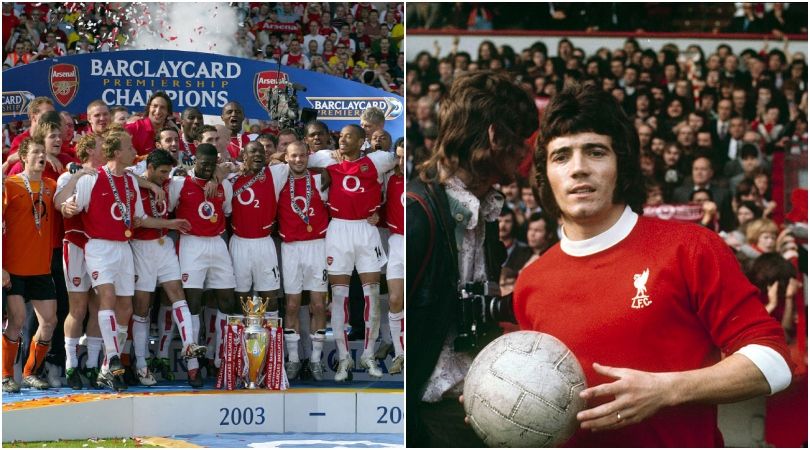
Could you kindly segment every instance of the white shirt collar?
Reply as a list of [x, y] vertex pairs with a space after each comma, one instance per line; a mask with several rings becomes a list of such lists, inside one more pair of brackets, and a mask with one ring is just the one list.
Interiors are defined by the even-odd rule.
[[571, 240], [565, 235], [565, 230], [561, 226], [561, 240], [560, 242], [561, 250], [568, 255], [576, 257], [580, 257], [592, 255], [605, 250], [619, 243], [628, 236], [638, 221], [638, 214], [634, 213], [629, 206], [626, 206], [618, 221], [605, 231], [591, 238], [577, 241]]

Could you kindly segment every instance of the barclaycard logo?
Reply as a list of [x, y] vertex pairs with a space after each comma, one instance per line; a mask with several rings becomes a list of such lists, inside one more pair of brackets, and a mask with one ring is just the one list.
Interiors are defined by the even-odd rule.
[[372, 107], [376, 107], [380, 109], [384, 112], [386, 120], [396, 120], [401, 116], [404, 110], [402, 102], [396, 98], [392, 97], [306, 97], [312, 108], [318, 110], [318, 118], [321, 120], [358, 120], [365, 109]]
[[10, 116], [27, 115], [27, 108], [30, 101], [34, 99], [35, 95], [28, 91], [11, 91], [2, 93], [2, 116]]

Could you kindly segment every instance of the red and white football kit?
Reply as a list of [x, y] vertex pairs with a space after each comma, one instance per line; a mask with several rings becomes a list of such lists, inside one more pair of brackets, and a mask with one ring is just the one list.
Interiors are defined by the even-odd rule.
[[[700, 226], [640, 217], [627, 208], [618, 222], [605, 232], [588, 240], [572, 241], [564, 238], [519, 274], [514, 291], [514, 310], [521, 328], [548, 333], [564, 342], [580, 362], [590, 387], [615, 381], [595, 372], [592, 363], [652, 372], [687, 371], [711, 366], [720, 361], [721, 352], [727, 355], [737, 352], [746, 356], [759, 368], [775, 392], [787, 386], [791, 376], [781, 326], [768, 316], [758, 299], [758, 291], [745, 277], [731, 251], [717, 235]], [[645, 421], [616, 430], [596, 432], [580, 429], [565, 446], [682, 447], [722, 447], [722, 436], [717, 428], [717, 409], [715, 405], [690, 404], [664, 408]], [[601, 398], [590, 407], [608, 400]]]
[[155, 139], [156, 131], [153, 126], [151, 120], [147, 117], [125, 125], [124, 128], [130, 135], [132, 139], [132, 145], [135, 149], [138, 156], [143, 156], [148, 155], [151, 150], [155, 148]]
[[[278, 202], [279, 233], [283, 241], [281, 247], [284, 290], [285, 294], [298, 294], [303, 291], [326, 292], [328, 283], [325, 246], [325, 237], [329, 220], [328, 211], [325, 204], [326, 194], [320, 191], [320, 175], [307, 174], [306, 177], [295, 178], [291, 193], [289, 177], [280, 192]], [[307, 203], [307, 177], [310, 185], [309, 203]], [[297, 211], [293, 206], [293, 201], [297, 205]]]
[[386, 224], [391, 233], [388, 243], [388, 259], [386, 277], [388, 279], [404, 279], [404, 213], [405, 195], [404, 190], [405, 184], [404, 175], [391, 174], [388, 178], [386, 185], [384, 211], [383, 217], [385, 217]]
[[371, 153], [354, 161], [342, 161], [338, 163], [332, 156], [332, 150], [321, 150], [310, 156], [309, 167], [325, 167], [331, 178], [328, 204], [332, 217], [326, 236], [327, 261], [329, 273], [336, 275], [350, 275], [355, 267], [359, 273], [379, 272], [386, 260], [376, 227], [368, 223], [366, 219], [379, 209], [382, 199], [382, 187], [383, 175], [394, 167], [396, 160], [394, 154], [380, 151]]
[[250, 139], [246, 133], [239, 133], [236, 137], [231, 137], [227, 147], [227, 150], [232, 158], [236, 159], [240, 158], [241, 152], [247, 145], [250, 141]]
[[[384, 174], [396, 166], [396, 156], [392, 153], [377, 151], [352, 161], [335, 161], [332, 150], [322, 150], [310, 156], [309, 167], [325, 167], [331, 178], [329, 201], [332, 219], [328, 226], [326, 237], [326, 246], [328, 273], [334, 275], [350, 275], [355, 267], [359, 273], [378, 273], [387, 260], [376, 227], [367, 222], [367, 218], [377, 211], [382, 201], [382, 183]], [[360, 365], [373, 356], [375, 342], [379, 332], [379, 284], [363, 284], [365, 304], [364, 312], [365, 330], [364, 350]], [[345, 331], [348, 309], [348, 286], [333, 284], [331, 324], [337, 337], [343, 329], [343, 339], [336, 337], [338, 352], [341, 360], [348, 358], [348, 341]]]
[[[91, 287], [91, 281], [86, 266], [84, 251], [88, 238], [84, 231], [84, 227], [81, 213], [69, 218], [63, 218], [63, 222], [65, 233], [63, 240], [63, 270], [65, 278], [65, 282], [68, 292], [87, 292]], [[68, 184], [73, 175], [67, 172], [61, 175], [57, 181], [56, 195], [60, 194]]]
[[204, 189], [207, 181], [192, 176], [172, 178], [169, 185], [169, 211], [175, 211], [176, 217], [188, 220], [191, 225], [190, 231], [180, 237], [179, 258], [183, 287], [197, 289], [230, 289], [236, 287], [231, 259], [225, 241], [220, 237], [225, 229], [226, 216], [231, 214], [232, 185], [226, 182], [218, 185], [216, 194], [211, 198], [206, 198]]
[[262, 167], [260, 172], [254, 175], [235, 175], [227, 180], [227, 184], [231, 184], [233, 192], [231, 222], [233, 234], [229, 243], [230, 255], [232, 259], [237, 292], [250, 292], [252, 288], [258, 291], [269, 291], [279, 289], [281, 284], [281, 276], [275, 244], [271, 236], [272, 227], [276, 220], [278, 194], [287, 179], [288, 167], [285, 163]]
[[[135, 291], [154, 292], [158, 284], [174, 280], [181, 280], [180, 268], [173, 240], [167, 234], [167, 229], [137, 228], [131, 243], [135, 266]], [[166, 201], [158, 202], [151, 191], [141, 187], [140, 191], [142, 202], [142, 206], [147, 216], [162, 219], [168, 219], [168, 206]]]
[[[93, 287], [110, 283], [115, 285], [116, 296], [132, 296], [134, 292], [134, 263], [129, 241], [134, 231], [134, 217], [144, 217], [140, 194], [135, 177], [128, 173], [122, 176], [112, 175], [102, 166], [95, 175], [82, 177], [76, 184], [76, 200], [79, 210], [84, 212], [82, 218], [85, 232], [89, 238], [85, 248], [85, 260]], [[122, 214], [121, 205], [127, 211], [127, 215]], [[114, 182], [115, 192], [110, 183], [110, 179]]]

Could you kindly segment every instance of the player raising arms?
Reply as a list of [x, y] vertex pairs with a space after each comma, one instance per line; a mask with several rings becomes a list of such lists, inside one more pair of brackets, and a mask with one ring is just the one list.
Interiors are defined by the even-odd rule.
[[393, 154], [385, 152], [374, 152], [362, 158], [360, 150], [365, 138], [365, 132], [359, 125], [348, 125], [341, 130], [338, 151], [322, 150], [312, 155], [309, 162], [310, 167], [325, 167], [331, 181], [329, 204], [333, 218], [329, 224], [326, 239], [326, 247], [328, 271], [332, 289], [332, 325], [335, 335], [340, 359], [334, 381], [346, 381], [354, 364], [348, 352], [348, 339], [345, 333], [345, 323], [347, 319], [349, 284], [352, 270], [356, 267], [362, 283], [365, 302], [364, 318], [366, 325], [364, 348], [360, 363], [374, 377], [382, 377], [382, 372], [374, 358], [374, 345], [379, 329], [379, 289], [380, 269], [386, 262], [378, 230], [366, 220], [380, 207], [382, 196], [382, 175], [396, 165], [396, 159]]
[[[136, 361], [137, 377], [142, 385], [149, 386], [157, 383], [147, 366], [146, 358], [149, 327], [149, 307], [152, 295], [158, 283], [162, 286], [172, 304], [172, 318], [178, 328], [183, 346], [182, 357], [188, 360], [205, 355], [206, 347], [197, 345], [193, 329], [191, 315], [180, 280], [180, 268], [173, 241], [164, 229], [137, 228], [131, 243], [135, 267], [135, 291], [132, 316], [133, 322], [132, 337]], [[147, 167], [145, 176], [147, 180], [165, 189], [171, 172], [176, 162], [168, 150], [158, 149], [151, 152], [146, 160]], [[156, 219], [166, 219], [168, 215], [168, 206], [166, 201], [158, 198], [148, 189], [141, 187], [140, 192], [143, 208], [147, 215]], [[160, 134], [174, 133], [176, 138], [176, 131], [163, 129]]]
[[[200, 314], [202, 306], [203, 289], [212, 289], [217, 299], [219, 311], [224, 314], [239, 312], [234, 296], [235, 279], [231, 259], [225, 242], [221, 236], [225, 229], [225, 216], [231, 214], [232, 183], [217, 184], [215, 194], [208, 196], [205, 185], [212, 181], [217, 165], [217, 149], [214, 145], [203, 143], [198, 146], [197, 150], [193, 176], [173, 177], [169, 184], [169, 211], [174, 210], [178, 218], [186, 219], [191, 225], [190, 230], [180, 238], [179, 253], [179, 261], [182, 281], [192, 318], [194, 339], [198, 337], [200, 326]], [[189, 375], [189, 384], [198, 389], [203, 383], [196, 358], [191, 358], [188, 363]]]
[[127, 325], [132, 313], [132, 300], [135, 274], [133, 256], [129, 243], [137, 226], [153, 228], [170, 228], [185, 231], [189, 226], [187, 221], [181, 219], [167, 220], [145, 216], [136, 178], [125, 170], [135, 159], [135, 153], [130, 136], [124, 130], [112, 129], [105, 134], [102, 149], [108, 162], [92, 176], [82, 177], [76, 185], [76, 207], [83, 212], [84, 229], [89, 238], [85, 248], [85, 259], [92, 284], [100, 298], [98, 317], [106, 354], [98, 379], [99, 383], [116, 390], [127, 389], [120, 376], [125, 372], [119, 356], [122, 345], [126, 338]]
[[326, 322], [325, 307], [328, 278], [326, 265], [325, 236], [329, 220], [328, 211], [324, 202], [325, 196], [319, 189], [321, 175], [311, 175], [307, 169], [309, 157], [306, 145], [299, 141], [286, 145], [286, 160], [289, 167], [289, 175], [279, 196], [278, 203], [279, 232], [283, 241], [281, 246], [284, 289], [286, 295], [285, 340], [289, 358], [286, 369], [289, 378], [294, 380], [301, 368], [298, 351], [301, 328], [299, 318], [303, 290], [310, 291], [311, 330], [316, 330], [312, 337], [312, 352], [310, 360], [310, 369], [315, 380], [322, 380], [324, 371], [321, 359], [326, 333], [325, 326]]
[[53, 180], [42, 176], [45, 166], [45, 145], [42, 139], [25, 138], [20, 144], [18, 154], [24, 169], [20, 174], [8, 177], [4, 182], [3, 199], [3, 288], [9, 288], [6, 307], [8, 321], [2, 337], [2, 373], [2, 392], [19, 392], [20, 386], [14, 381], [14, 364], [21, 341], [21, 330], [26, 317], [25, 302], [31, 301], [39, 324], [30, 344], [29, 356], [23, 371], [23, 385], [39, 389], [49, 389], [49, 383], [36, 375], [44, 361], [56, 323], [56, 291], [50, 272], [52, 253], [51, 246], [53, 222], [57, 217], [53, 209], [53, 200], [56, 184]]

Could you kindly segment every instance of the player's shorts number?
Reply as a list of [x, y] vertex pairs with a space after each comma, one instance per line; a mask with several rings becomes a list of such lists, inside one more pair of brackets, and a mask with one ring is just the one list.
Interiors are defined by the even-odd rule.
[[254, 425], [261, 425], [265, 423], [265, 411], [263, 407], [257, 407], [253, 408], [249, 407], [241, 408], [235, 407], [237, 408], [220, 408], [219, 410], [221, 414], [223, 414], [219, 425], [223, 426]]
[[343, 188], [347, 191], [351, 192], [355, 192], [359, 190], [359, 192], [364, 192], [364, 188], [360, 186], [361, 183], [359, 178], [355, 176], [350, 175], [343, 178]]
[[399, 407], [395, 406], [391, 407], [390, 409], [385, 406], [378, 406], [377, 410], [380, 414], [377, 423], [381, 424], [385, 424], [389, 423], [396, 424], [400, 423], [402, 419], [402, 411]]

